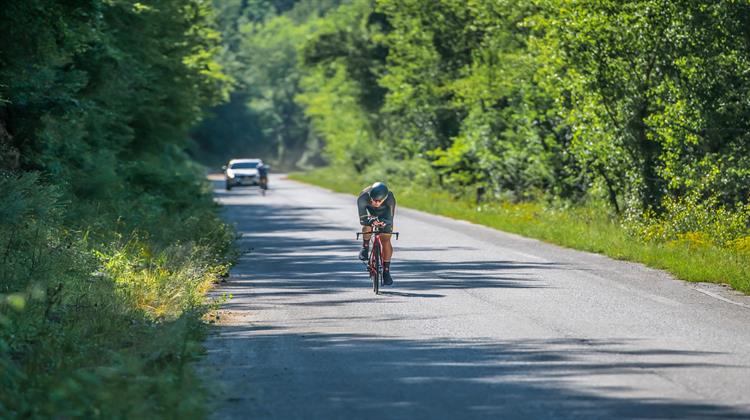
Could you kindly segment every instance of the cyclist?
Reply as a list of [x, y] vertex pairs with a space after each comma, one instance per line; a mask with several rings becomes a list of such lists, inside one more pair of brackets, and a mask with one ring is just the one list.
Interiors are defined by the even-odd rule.
[[259, 174], [260, 186], [261, 189], [266, 190], [268, 186], [268, 171], [269, 167], [265, 164], [261, 163], [257, 168]]
[[390, 264], [393, 251], [391, 243], [391, 236], [389, 233], [393, 231], [393, 219], [395, 214], [396, 202], [394, 194], [390, 192], [387, 186], [381, 182], [376, 182], [362, 191], [357, 200], [358, 211], [363, 234], [363, 244], [358, 258], [364, 261], [368, 259], [370, 234], [373, 227], [379, 227], [381, 232], [389, 232], [380, 236], [382, 242], [383, 277], [384, 285], [391, 285], [393, 282], [390, 272]]

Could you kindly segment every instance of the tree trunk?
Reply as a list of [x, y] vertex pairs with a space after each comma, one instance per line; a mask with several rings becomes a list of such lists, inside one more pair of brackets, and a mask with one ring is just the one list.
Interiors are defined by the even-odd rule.
[[648, 103], [644, 101], [645, 102], [639, 105], [629, 126], [629, 130], [634, 140], [635, 147], [639, 155], [640, 174], [642, 181], [642, 188], [640, 192], [640, 198], [641, 204], [644, 210], [650, 208], [659, 208], [663, 194], [664, 181], [658, 176], [657, 167], [661, 151], [661, 147], [659, 143], [649, 139], [647, 135], [647, 127], [645, 123], [645, 119], [648, 114]]

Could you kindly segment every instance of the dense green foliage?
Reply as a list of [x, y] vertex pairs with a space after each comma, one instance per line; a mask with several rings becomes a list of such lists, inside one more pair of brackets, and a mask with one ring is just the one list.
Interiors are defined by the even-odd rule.
[[256, 1], [231, 0], [214, 2], [225, 44], [221, 60], [235, 80], [235, 89], [230, 102], [213, 109], [213, 118], [206, 119], [193, 133], [201, 159], [214, 165], [234, 157], [260, 157], [283, 168], [321, 163], [316, 154], [319, 139], [309, 136], [309, 122], [295, 97], [302, 92], [301, 81], [303, 71], [298, 64], [297, 49], [314, 30], [318, 16], [340, 3], [340, 0], [307, 0], [300, 2], [293, 0], [266, 0]]
[[225, 269], [232, 233], [219, 219], [201, 168], [191, 162], [184, 150], [190, 145], [188, 130], [202, 118], [202, 110], [226, 98], [230, 81], [216, 60], [222, 38], [212, 27], [211, 4], [204, 0], [102, 1], [73, 1], [31, 0], [4, 4], [0, 11], [0, 175], [0, 355], [0, 418], [144, 418], [201, 416], [202, 399], [196, 392], [198, 385], [186, 363], [198, 351], [205, 290]]
[[[297, 101], [307, 118], [294, 120], [300, 137], [288, 132], [286, 142], [307, 143], [309, 156], [317, 152], [341, 171], [397, 182], [400, 187], [437, 188], [478, 203], [538, 201], [561, 208], [573, 206], [598, 207], [641, 240], [661, 242], [682, 241], [740, 251], [750, 239], [750, 100], [750, 3], [745, 1], [665, 0], [597, 1], [549, 0], [351, 0], [321, 14], [309, 13], [304, 21], [289, 17], [313, 2], [298, 2], [295, 8], [261, 21], [243, 45], [275, 46], [281, 37], [289, 41], [283, 49], [297, 48], [296, 59], [289, 53], [283, 65], [269, 61], [263, 73], [294, 74]], [[270, 82], [277, 90], [283, 83]], [[262, 121], [261, 130], [271, 129]]]

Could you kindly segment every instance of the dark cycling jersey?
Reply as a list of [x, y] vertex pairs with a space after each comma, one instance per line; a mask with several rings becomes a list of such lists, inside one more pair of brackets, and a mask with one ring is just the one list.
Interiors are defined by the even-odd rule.
[[395, 214], [396, 200], [392, 192], [389, 192], [383, 204], [379, 207], [373, 207], [370, 203], [369, 193], [372, 187], [368, 187], [362, 191], [357, 200], [358, 211], [361, 225], [366, 225], [367, 223], [368, 216], [376, 216], [378, 219], [386, 224], [385, 229], [386, 231], [390, 231], [393, 226], [393, 219]]

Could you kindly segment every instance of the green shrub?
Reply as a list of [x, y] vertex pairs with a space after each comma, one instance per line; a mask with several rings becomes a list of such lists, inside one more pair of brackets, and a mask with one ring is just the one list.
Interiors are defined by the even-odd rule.
[[[8, 205], [0, 209], [0, 326], [0, 418], [84, 417], [89, 418], [176, 417], [201, 416], [203, 399], [196, 391], [200, 385], [186, 363], [198, 354], [203, 327], [201, 318], [206, 309], [204, 292], [228, 267], [227, 254], [234, 234], [221, 222], [203, 184], [181, 189], [168, 198], [143, 192], [137, 200], [120, 199], [75, 205], [63, 201], [60, 189], [40, 183], [37, 174], [12, 175], [7, 173], [0, 176], [0, 200]], [[64, 223], [76, 214], [83, 217], [75, 228]], [[169, 212], [164, 211], [166, 201], [177, 206]]]
[[731, 248], [736, 242], [750, 233], [750, 205], [746, 205], [737, 209], [730, 209], [720, 204], [717, 196], [710, 196], [704, 199], [697, 193], [692, 193], [681, 197], [666, 197], [662, 202], [663, 210], [659, 215], [650, 210], [644, 214], [636, 212], [630, 212], [625, 219], [624, 226], [634, 235], [648, 242], [681, 242], [693, 247], [710, 246], [727, 247]]

